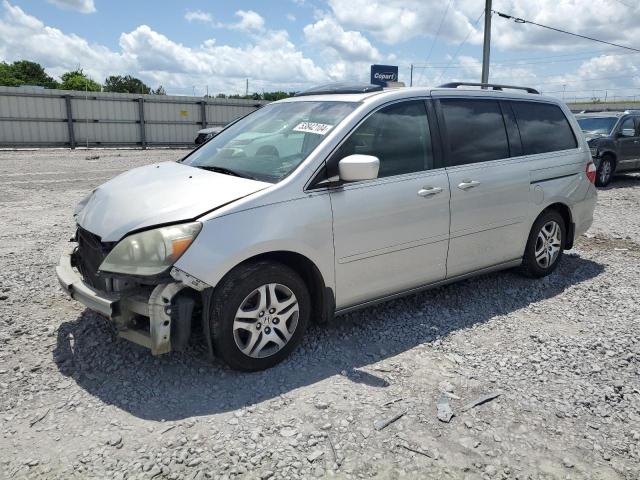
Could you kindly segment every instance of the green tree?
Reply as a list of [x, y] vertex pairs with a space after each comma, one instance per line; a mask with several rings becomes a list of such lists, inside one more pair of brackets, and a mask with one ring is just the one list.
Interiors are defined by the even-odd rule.
[[152, 90], [151, 93], [155, 95], [166, 95], [166, 92], [162, 85], [160, 85], [156, 90]]
[[67, 72], [61, 75], [62, 85], [61, 83], [61, 88], [65, 90], [88, 91], [96, 92], [97, 91], [101, 91], [102, 87], [101, 85], [93, 80], [85, 74], [81, 68], [76, 70]]
[[227, 98], [227, 95], [223, 93], [219, 93], [214, 97], [216, 98], [223, 99]]
[[141, 80], [130, 75], [123, 76], [119, 75], [112, 75], [105, 79], [104, 91], [108, 92], [129, 93], [147, 94], [151, 93], [151, 89], [143, 82]]
[[48, 88], [58, 88], [58, 83], [52, 77], [48, 75], [40, 64], [25, 60], [21, 60], [8, 64], [2, 61], [0, 64], [0, 85], [9, 86], [32, 85], [42, 86]]
[[295, 95], [295, 92], [274, 91], [276, 92], [264, 92], [263, 95], [263, 99], [266, 100], [270, 101], [274, 101], [290, 97]]

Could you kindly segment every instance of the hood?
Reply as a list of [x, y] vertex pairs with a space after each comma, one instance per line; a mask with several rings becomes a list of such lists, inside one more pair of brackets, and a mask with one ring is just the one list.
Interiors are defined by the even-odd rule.
[[211, 127], [202, 129], [197, 132], [199, 134], [219, 133], [225, 127], [221, 126], [217, 126], [215, 127]]
[[587, 142], [591, 142], [589, 141], [597, 139], [607, 136], [608, 135], [597, 133], [590, 132], [586, 132], [585, 131], [584, 136]]
[[270, 186], [272, 184], [208, 171], [173, 162], [164, 162], [130, 170], [101, 185], [79, 205], [76, 211], [76, 222], [83, 228], [101, 237], [103, 241], [109, 242], [118, 240], [131, 231], [160, 224], [193, 219], [207, 212]]

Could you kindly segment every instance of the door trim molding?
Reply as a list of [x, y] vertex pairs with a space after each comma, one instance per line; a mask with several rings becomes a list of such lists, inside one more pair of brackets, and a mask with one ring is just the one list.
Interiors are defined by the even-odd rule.
[[401, 244], [385, 247], [371, 251], [355, 254], [337, 259], [337, 264], [345, 264], [374, 257], [419, 247], [449, 240], [449, 234], [442, 234]]
[[335, 315], [340, 315], [388, 301], [434, 288], [456, 282], [465, 279], [488, 273], [515, 267], [522, 265], [522, 256], [516, 259], [456, 276], [409, 289], [367, 301], [362, 303], [347, 307], [340, 308], [335, 311]]

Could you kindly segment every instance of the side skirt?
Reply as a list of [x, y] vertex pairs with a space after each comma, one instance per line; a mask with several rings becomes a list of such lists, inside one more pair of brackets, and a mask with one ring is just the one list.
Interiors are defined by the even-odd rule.
[[388, 301], [421, 292], [427, 290], [484, 274], [507, 269], [517, 267], [522, 264], [522, 257], [514, 260], [453, 277], [403, 291], [375, 299], [359, 304], [343, 308], [336, 310], [335, 315], [340, 315]]

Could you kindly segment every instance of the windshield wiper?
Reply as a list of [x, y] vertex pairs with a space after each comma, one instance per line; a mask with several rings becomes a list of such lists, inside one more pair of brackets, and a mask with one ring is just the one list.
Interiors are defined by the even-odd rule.
[[240, 173], [236, 171], [225, 167], [200, 165], [202, 166], [194, 166], [197, 168], [203, 169], [209, 171], [238, 177], [242, 178], [246, 178], [256, 180], [256, 178], [245, 174]]

